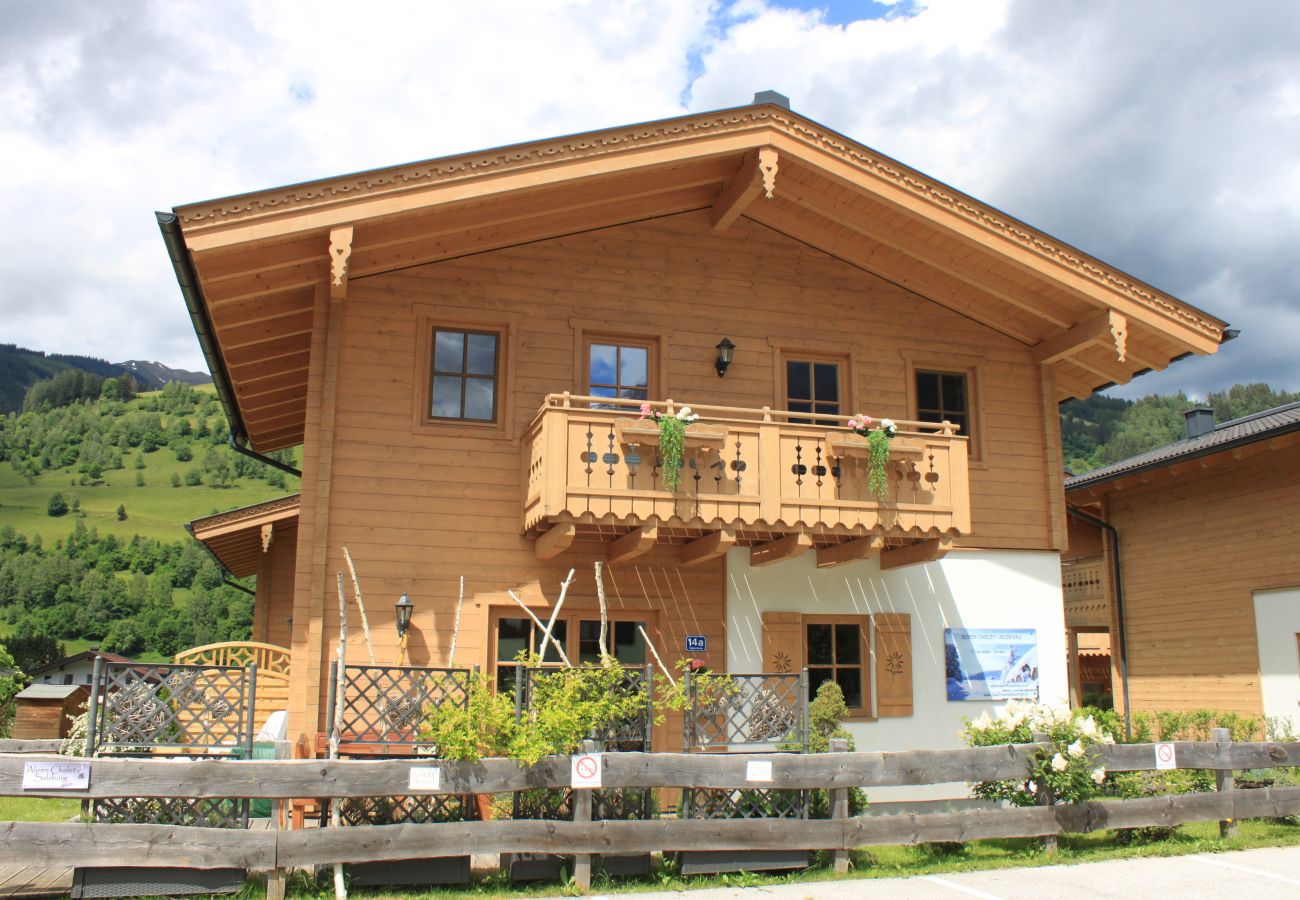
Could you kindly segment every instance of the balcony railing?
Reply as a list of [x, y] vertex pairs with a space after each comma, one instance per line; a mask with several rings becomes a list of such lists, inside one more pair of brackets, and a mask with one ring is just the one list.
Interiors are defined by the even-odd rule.
[[[558, 523], [599, 527], [609, 536], [650, 523], [666, 527], [674, 539], [696, 537], [714, 530], [739, 530], [746, 544], [797, 533], [817, 539], [817, 546], [869, 535], [903, 539], [897, 543], [969, 533], [970, 515], [966, 440], [953, 425], [894, 420], [900, 431], [892, 442], [886, 492], [879, 498], [868, 491], [866, 441], [843, 426], [847, 417], [692, 404], [702, 419], [687, 428], [683, 466], [676, 491], [665, 488], [657, 425], [639, 418], [640, 402], [553, 393], [548, 397], [524, 438], [527, 485], [523, 516], [523, 532], [537, 535]], [[682, 406], [671, 401], [650, 404], [660, 413], [672, 415]]]
[[1105, 557], [1092, 557], [1062, 563], [1062, 581], [1066, 623], [1067, 627], [1096, 627], [1109, 626], [1111, 619], [1110, 579]]

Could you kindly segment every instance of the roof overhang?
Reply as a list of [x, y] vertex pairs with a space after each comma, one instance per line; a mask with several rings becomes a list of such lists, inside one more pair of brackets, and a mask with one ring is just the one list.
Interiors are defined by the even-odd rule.
[[204, 544], [230, 573], [237, 577], [246, 577], [257, 573], [276, 536], [297, 525], [300, 496], [296, 494], [274, 500], [194, 520], [190, 524], [190, 529], [195, 538]]
[[210, 358], [253, 445], [262, 452], [300, 444], [305, 424], [308, 366], [317, 290], [342, 300], [352, 279], [559, 236], [703, 209], [719, 231], [741, 215], [867, 270], [1023, 343], [1055, 374], [1058, 398], [1081, 397], [1192, 353], [1213, 354], [1224, 337], [1225, 323], [988, 206], [781, 106], [762, 104], [466, 154], [178, 207], [175, 213], [182, 259], [173, 257], [201, 339], [211, 342]]

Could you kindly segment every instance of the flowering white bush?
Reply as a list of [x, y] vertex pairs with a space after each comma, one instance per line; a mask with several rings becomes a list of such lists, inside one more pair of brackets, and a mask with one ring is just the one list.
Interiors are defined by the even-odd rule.
[[1047, 786], [1058, 802], [1073, 803], [1090, 799], [1098, 795], [1106, 777], [1105, 768], [1095, 764], [1095, 754], [1088, 751], [1099, 744], [1114, 743], [1114, 739], [1092, 717], [1081, 712], [1031, 701], [1011, 700], [996, 719], [985, 712], [975, 719], [967, 719], [960, 735], [969, 746], [991, 746], [1007, 744], [1034, 743], [1034, 733], [1046, 734], [1049, 748], [1034, 755], [1026, 781], [979, 782], [973, 788], [974, 795], [987, 799], [1006, 800], [1017, 806], [1036, 805], [1039, 785]]

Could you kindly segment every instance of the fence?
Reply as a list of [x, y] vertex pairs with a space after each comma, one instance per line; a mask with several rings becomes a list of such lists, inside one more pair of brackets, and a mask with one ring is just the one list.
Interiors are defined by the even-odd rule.
[[[958, 812], [848, 817], [843, 793], [850, 788], [1026, 778], [1031, 756], [1047, 746], [1031, 744], [947, 750], [774, 755], [735, 754], [607, 753], [602, 756], [602, 788], [753, 788], [754, 761], [773, 788], [832, 790], [832, 819], [659, 819], [640, 821], [502, 821], [383, 825], [362, 829], [315, 828], [296, 831], [238, 831], [168, 825], [0, 822], [0, 840], [9, 855], [33, 865], [233, 867], [274, 870], [339, 862], [378, 862], [476, 852], [599, 854], [675, 850], [830, 849], [840, 851], [868, 845], [1043, 836], [1145, 826], [1172, 826], [1190, 822], [1283, 816], [1300, 813], [1300, 788], [1234, 789], [1230, 778], [1221, 778], [1218, 792], [1025, 808], [972, 809]], [[439, 794], [490, 793], [571, 786], [571, 758], [553, 756], [527, 769], [506, 758], [467, 763], [431, 759], [260, 761], [218, 759], [168, 760], [0, 755], [0, 796], [229, 798], [368, 797], [412, 793], [413, 769], [439, 768]], [[1222, 771], [1300, 766], [1300, 743], [1220, 742], [1172, 743], [1174, 767]], [[24, 788], [24, 769], [43, 763], [88, 766], [89, 785], [82, 789]], [[1101, 747], [1096, 760], [1110, 771], [1155, 770], [1157, 744]]]

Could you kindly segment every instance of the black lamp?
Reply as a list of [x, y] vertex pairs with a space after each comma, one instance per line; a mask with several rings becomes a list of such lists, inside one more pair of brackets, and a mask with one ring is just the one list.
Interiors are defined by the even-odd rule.
[[719, 377], [723, 376], [731, 363], [735, 346], [728, 338], [724, 337], [716, 347], [718, 353], [716, 361], [716, 370]]
[[396, 625], [399, 638], [405, 637], [409, 627], [414, 606], [414, 604], [406, 593], [403, 593], [395, 605], [396, 615]]

